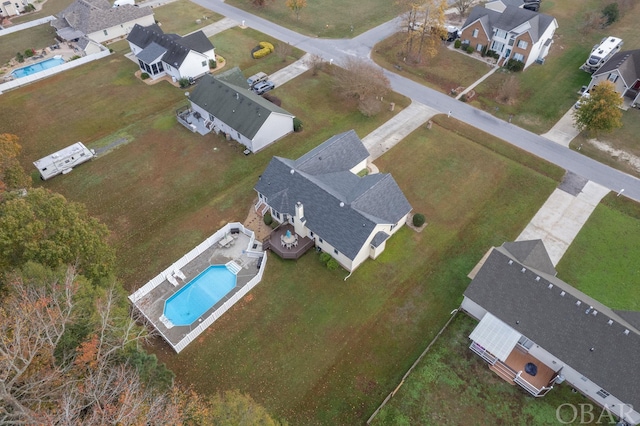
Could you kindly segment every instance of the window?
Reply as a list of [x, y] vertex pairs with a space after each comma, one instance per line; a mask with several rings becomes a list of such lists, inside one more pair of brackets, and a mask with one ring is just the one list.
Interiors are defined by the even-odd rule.
[[604, 390], [605, 389], [600, 389], [597, 393], [597, 395], [603, 398], [610, 396], [610, 393]]
[[314, 238], [314, 234], [311, 230], [310, 235], [311, 236], [309, 237]]
[[501, 38], [505, 39], [507, 37], [507, 33], [506, 31], [497, 29], [495, 33], [495, 36]]
[[159, 72], [165, 71], [164, 70], [162, 62], [160, 62], [157, 64], [158, 68]]
[[616, 82], [618, 78], [618, 74], [614, 73], [610, 73], [612, 74], [609, 74], [608, 79], [610, 82], [614, 83]]
[[519, 40], [517, 44], [517, 47], [523, 49], [527, 49], [529, 43], [523, 40]]
[[157, 74], [158, 71], [157, 66], [156, 64], [152, 64], [152, 72], [154, 75]]
[[106, 29], [104, 30], [103, 31], [105, 36], [109, 34], [108, 33]]
[[336, 249], [334, 249], [334, 253], [337, 255], [339, 255], [339, 251]]
[[482, 51], [484, 46], [480, 44], [477, 44], [476, 49], [479, 53], [480, 52]]
[[319, 238], [319, 242], [322, 243], [323, 243], [323, 239], [321, 238]]
[[472, 33], [472, 37], [475, 38], [477, 38], [479, 31], [478, 29], [474, 29]]
[[202, 61], [202, 67], [205, 67], [207, 63], [206, 61]]
[[519, 53], [514, 53], [513, 58], [514, 59], [519, 61], [524, 62], [524, 55], [523, 55]]

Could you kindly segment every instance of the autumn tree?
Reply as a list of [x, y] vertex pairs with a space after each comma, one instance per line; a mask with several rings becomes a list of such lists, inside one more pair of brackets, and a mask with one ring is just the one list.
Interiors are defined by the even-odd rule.
[[306, 0], [286, 0], [286, 7], [290, 9], [291, 11], [295, 13], [297, 21], [298, 19], [299, 21], [299, 15], [302, 10], [307, 6], [307, 4]]
[[601, 132], [609, 132], [622, 126], [622, 112], [621, 108], [623, 101], [619, 93], [615, 92], [615, 87], [613, 82], [605, 81], [595, 86], [591, 89], [589, 97], [581, 101], [580, 107], [574, 111], [575, 122], [577, 127], [580, 131], [586, 130], [596, 135]]
[[403, 26], [407, 28], [406, 38], [404, 44], [404, 56], [411, 61], [418, 63], [422, 63], [425, 59], [429, 59], [437, 55], [439, 46], [447, 34], [445, 26], [446, 17], [445, 12], [447, 5], [446, 0], [398, 0], [398, 4], [407, 11], [404, 15]]
[[390, 90], [390, 83], [388, 79], [381, 68], [361, 58], [348, 57], [342, 65], [342, 67], [336, 67], [334, 75], [334, 82], [337, 93], [346, 98], [356, 100], [359, 109], [364, 115], [369, 116], [377, 114], [383, 107], [382, 99]]
[[81, 273], [92, 280], [106, 277], [111, 273], [116, 256], [107, 243], [108, 231], [105, 225], [90, 217], [82, 204], [67, 201], [62, 195], [53, 193], [41, 187], [28, 191], [26, 195], [14, 194], [8, 196], [0, 205], [0, 272], [6, 272], [20, 266], [29, 261], [34, 261], [55, 268], [61, 265], [76, 264]]
[[18, 137], [11, 134], [5, 133], [0, 135], [0, 197], [6, 191], [10, 191], [18, 189], [27, 188], [31, 186], [31, 179], [24, 171], [17, 159], [22, 147], [18, 143]]

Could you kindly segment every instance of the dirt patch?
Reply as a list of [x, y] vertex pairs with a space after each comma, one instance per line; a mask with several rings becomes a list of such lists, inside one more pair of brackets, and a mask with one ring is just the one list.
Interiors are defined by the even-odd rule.
[[608, 154], [614, 159], [628, 163], [636, 172], [640, 172], [640, 157], [634, 155], [622, 150], [614, 148], [606, 142], [600, 141], [596, 139], [589, 139], [588, 142], [593, 146], [599, 150]]

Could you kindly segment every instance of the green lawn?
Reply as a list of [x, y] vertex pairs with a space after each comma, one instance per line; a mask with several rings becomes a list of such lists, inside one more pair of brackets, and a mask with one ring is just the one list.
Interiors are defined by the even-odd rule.
[[[24, 54], [25, 50], [30, 49], [40, 50], [55, 43], [55, 29], [48, 24], [43, 24], [38, 26], [6, 35], [0, 37], [0, 66], [8, 63], [11, 59], [15, 58], [17, 52]], [[33, 62], [30, 58], [26, 58], [24, 64], [27, 65]]]
[[[183, 36], [222, 19], [224, 17], [187, 0], [179, 0], [174, 2], [170, 3], [154, 8], [154, 17], [165, 33], [176, 33]], [[199, 19], [200, 23], [196, 23]]]
[[557, 268], [560, 278], [613, 309], [640, 311], [640, 244], [640, 205], [622, 197], [618, 197], [614, 194], [609, 194], [597, 207], [560, 262]]
[[378, 44], [373, 48], [372, 59], [385, 68], [420, 83], [445, 93], [449, 93], [452, 89], [468, 86], [490, 71], [490, 67], [485, 63], [458, 51], [452, 51], [441, 45], [436, 56], [419, 64], [406, 63], [403, 56], [399, 53], [405, 40], [406, 32], [400, 32]]
[[301, 11], [298, 20], [293, 12], [287, 8], [285, 0], [274, 2], [266, 1], [264, 7], [256, 7], [251, 0], [231, 0], [227, 3], [302, 34], [326, 38], [350, 38], [392, 19], [399, 15], [401, 10], [396, 3], [385, 0], [365, 0], [354, 2], [335, 0], [327, 0], [320, 2], [306, 2], [306, 6]]
[[32, 2], [29, 2], [35, 5], [42, 3], [44, 4], [41, 10], [30, 13], [24, 14], [20, 16], [16, 16], [11, 18], [11, 22], [15, 24], [22, 23], [52, 15], [55, 15], [70, 5], [75, 0], [47, 0], [43, 3], [44, 0], [36, 0]]
[[[533, 398], [520, 387], [510, 385], [488, 369], [488, 365], [470, 350], [468, 336], [478, 322], [460, 312], [439, 339], [410, 375], [396, 394], [374, 419], [373, 425], [392, 425], [427, 424], [450, 425], [472, 424], [477, 425], [560, 425], [556, 412], [565, 423], [574, 416], [569, 406], [557, 411], [562, 404], [588, 404], [589, 400], [578, 393], [572, 393], [570, 385], [556, 385], [552, 391], [542, 398]], [[593, 410], [596, 420], [600, 413], [598, 409]], [[593, 420], [582, 424], [597, 424]], [[603, 422], [610, 419], [603, 416]]]

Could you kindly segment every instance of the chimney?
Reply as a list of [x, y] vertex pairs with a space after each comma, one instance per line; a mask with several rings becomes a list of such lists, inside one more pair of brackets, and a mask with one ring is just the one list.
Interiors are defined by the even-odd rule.
[[295, 216], [302, 221], [304, 221], [304, 208], [301, 202], [298, 201], [296, 204], [295, 209]]

